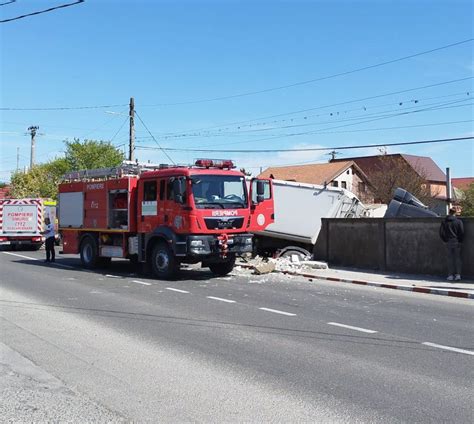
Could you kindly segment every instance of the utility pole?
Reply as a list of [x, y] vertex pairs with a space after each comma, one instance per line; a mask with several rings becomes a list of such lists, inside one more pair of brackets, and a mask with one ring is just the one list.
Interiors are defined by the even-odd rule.
[[19, 166], [19, 153], [20, 149], [21, 148], [17, 147], [17, 150], [16, 171], [18, 174]]
[[130, 99], [130, 108], [129, 115], [130, 119], [129, 140], [129, 159], [130, 161], [134, 161], [134, 146], [135, 138], [134, 117], [135, 112], [134, 107], [134, 99], [132, 96]]
[[39, 126], [31, 126], [27, 128], [30, 133], [31, 139], [31, 146], [30, 165], [30, 169], [34, 166], [35, 162], [35, 138], [37, 131], [39, 128]]
[[446, 203], [447, 201], [446, 207], [447, 215], [449, 214], [449, 210], [451, 206], [452, 198], [452, 190], [450, 173], [450, 169], [448, 166], [446, 169]]

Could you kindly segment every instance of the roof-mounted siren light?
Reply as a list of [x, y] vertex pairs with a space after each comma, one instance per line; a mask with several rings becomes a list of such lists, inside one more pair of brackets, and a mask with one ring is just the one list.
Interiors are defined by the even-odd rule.
[[197, 159], [195, 162], [195, 166], [205, 168], [209, 168], [214, 166], [213, 161], [209, 159]]
[[212, 159], [199, 159], [195, 161], [195, 166], [199, 167], [208, 168], [218, 168], [222, 169], [226, 168], [230, 169], [235, 168], [235, 166], [232, 160]]

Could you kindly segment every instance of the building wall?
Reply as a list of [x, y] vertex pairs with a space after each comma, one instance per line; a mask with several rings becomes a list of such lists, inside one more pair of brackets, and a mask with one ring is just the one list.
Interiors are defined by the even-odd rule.
[[[354, 192], [353, 189], [353, 169], [349, 168], [337, 177], [331, 182], [331, 186], [335, 186], [334, 182], [338, 183], [337, 184], [337, 187], [342, 188], [344, 188], [352, 192]], [[344, 182], [346, 186], [344, 187]]]
[[[439, 237], [439, 229], [442, 218], [415, 218], [405, 219], [401, 218], [385, 219], [328, 219], [322, 218], [322, 228], [315, 246], [314, 253], [316, 259], [324, 260], [333, 265], [407, 273], [446, 276], [447, 272], [447, 256], [446, 247]], [[462, 248], [463, 269], [461, 274], [465, 277], [474, 278], [474, 218], [462, 218], [465, 230], [465, 238]]]
[[[332, 181], [330, 185], [335, 186], [334, 182], [337, 182], [337, 187], [344, 188], [353, 193], [364, 203], [372, 204], [374, 200], [373, 196], [370, 192], [368, 187], [354, 169], [352, 167], [347, 170], [334, 179]], [[361, 184], [363, 184], [364, 189], [361, 192]]]

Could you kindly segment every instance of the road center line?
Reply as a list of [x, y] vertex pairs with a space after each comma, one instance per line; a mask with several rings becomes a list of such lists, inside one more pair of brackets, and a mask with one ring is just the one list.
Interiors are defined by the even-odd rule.
[[437, 344], [428, 342], [423, 342], [422, 344], [427, 346], [434, 347], [446, 350], [469, 355], [473, 355], [474, 357], [474, 351], [472, 351], [456, 348], [448, 346], [442, 345]]
[[105, 277], [112, 278], [120, 278], [122, 277], [114, 275], [108, 274], [106, 274]]
[[371, 333], [369, 334], [377, 333], [377, 331], [363, 328], [359, 327], [352, 326], [344, 324], [333, 322], [328, 322], [327, 324], [340, 327], [349, 329], [366, 333]]
[[19, 257], [32, 260], [36, 261], [40, 260], [37, 258], [29, 257], [24, 255], [8, 252], [2, 252], [5, 254]]
[[152, 285], [151, 283], [139, 281], [140, 280], [134, 280], [131, 282], [144, 285], [148, 286]]
[[258, 308], [261, 310], [275, 313], [288, 316], [296, 316], [296, 314], [291, 313], [283, 311], [268, 308], [260, 307], [262, 308]]
[[189, 294], [190, 292], [188, 291], [177, 289], [169, 287], [167, 287], [166, 290], [168, 290], [180, 293], [184, 293]]
[[210, 296], [207, 296], [207, 298], [214, 300], [230, 303], [236, 303], [236, 301], [222, 298]]

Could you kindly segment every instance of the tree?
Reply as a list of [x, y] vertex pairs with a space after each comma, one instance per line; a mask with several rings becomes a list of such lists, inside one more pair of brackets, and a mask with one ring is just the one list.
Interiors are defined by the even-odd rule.
[[36, 197], [51, 198], [55, 199], [57, 196], [57, 187], [61, 177], [64, 172], [60, 171], [64, 164], [64, 159], [58, 159], [48, 163], [35, 166], [27, 172], [16, 172], [12, 175], [11, 182], [10, 195], [15, 198], [31, 197], [32, 198]]
[[73, 142], [65, 141], [66, 147], [65, 158], [57, 158], [46, 163], [35, 166], [26, 172], [16, 172], [12, 174], [10, 192], [12, 197], [20, 198], [23, 197], [34, 197], [57, 198], [57, 187], [63, 175], [68, 172], [84, 169], [91, 169], [105, 167], [111, 167], [119, 165], [124, 159], [123, 153], [118, 150], [108, 142], [90, 140], [86, 140], [82, 143], [76, 138]]
[[460, 204], [462, 208], [461, 215], [464, 216], [474, 216], [474, 183], [473, 183], [465, 190], [463, 190], [463, 197], [461, 201], [460, 200]]
[[71, 142], [67, 140], [65, 142], [66, 147], [65, 158], [70, 171], [86, 169], [93, 169], [107, 167], [111, 167], [119, 165], [124, 159], [124, 154], [108, 142], [91, 140], [85, 140], [81, 143], [79, 139], [75, 139]]
[[434, 199], [438, 193], [432, 193], [430, 185], [425, 176], [426, 172], [422, 169], [415, 169], [406, 162], [403, 158], [386, 155], [383, 155], [378, 158], [377, 164], [374, 169], [370, 172], [369, 178], [371, 185], [371, 190], [377, 202], [388, 204], [392, 200], [395, 189], [402, 188], [411, 193], [421, 201], [429, 206], [433, 205]]

